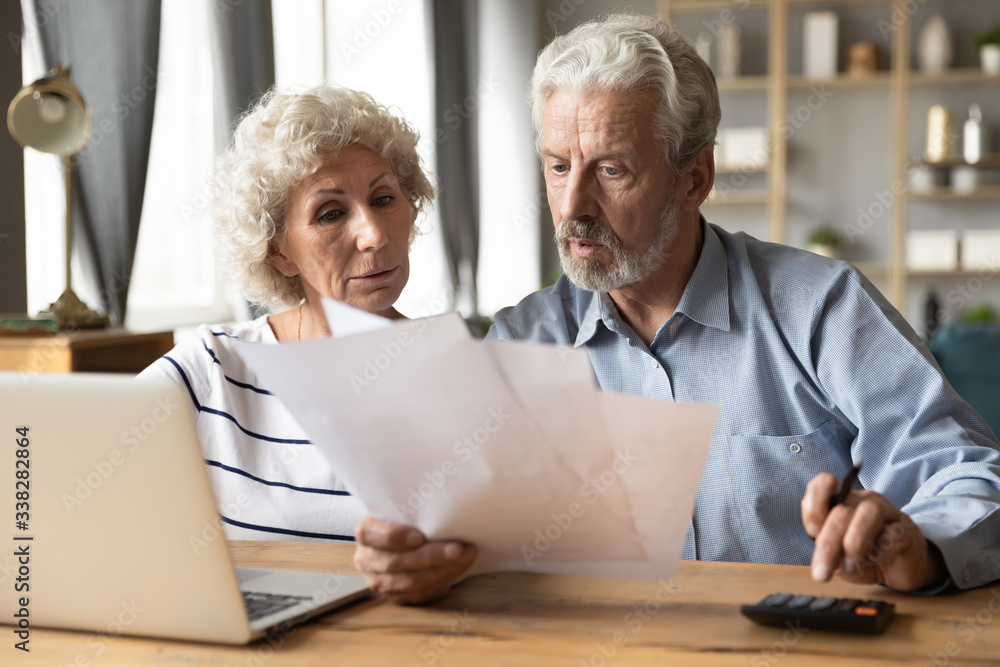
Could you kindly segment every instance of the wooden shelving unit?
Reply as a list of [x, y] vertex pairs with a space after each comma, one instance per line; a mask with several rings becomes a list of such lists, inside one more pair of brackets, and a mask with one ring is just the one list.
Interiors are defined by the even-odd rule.
[[1000, 84], [1000, 75], [993, 75], [987, 74], [980, 69], [968, 68], [953, 69], [943, 73], [935, 74], [916, 72], [911, 73], [910, 82], [911, 86], [975, 83], [993, 83]]
[[866, 263], [858, 262], [853, 265], [862, 273], [870, 279], [884, 279], [888, 272], [888, 268], [885, 264], [871, 263]]
[[957, 191], [948, 187], [933, 188], [928, 190], [912, 191], [908, 194], [911, 200], [924, 201], [978, 200], [985, 200], [1000, 199], [1000, 186], [979, 186], [972, 190], [968, 191]]
[[800, 76], [788, 77], [787, 83], [788, 89], [806, 89], [816, 86], [825, 86], [833, 88], [848, 88], [872, 86], [890, 86], [893, 79], [890, 72], [877, 72], [872, 74], [863, 76], [853, 76], [843, 75], [831, 78], [809, 78]]
[[766, 205], [770, 202], [769, 192], [760, 190], [737, 190], [731, 192], [711, 194], [705, 203], [712, 206], [723, 205]]
[[982, 272], [978, 270], [963, 270], [959, 269], [949, 270], [921, 270], [907, 269], [906, 272], [908, 276], [916, 278], [923, 277], [946, 278], [959, 278], [979, 275]]
[[768, 91], [769, 81], [768, 77], [756, 76], [747, 76], [745, 77], [721, 77], [717, 79], [717, 86], [720, 91], [732, 91], [736, 90], [747, 91]]
[[[668, 2], [661, 0], [661, 16], [665, 16], [663, 11], [665, 5], [669, 5], [666, 9], [674, 9], [678, 11], [722, 11], [734, 9], [734, 3], [730, 0], [675, 0]], [[772, 5], [771, 0], [741, 0], [739, 6], [743, 8], [766, 8]]]
[[717, 176], [722, 175], [735, 174], [740, 173], [744, 174], [759, 173], [770, 173], [770, 164], [755, 164], [754, 165], [740, 166], [722, 166], [716, 165], [716, 170], [715, 172]]
[[[911, 17], [913, 0], [752, 0], [745, 2], [702, 0], [659, 0], [659, 14], [666, 20], [685, 14], [711, 14], [727, 23], [740, 22], [742, 10], [767, 11], [767, 75], [719, 78], [719, 91], [757, 91], [766, 96], [767, 122], [772, 135], [768, 166], [761, 171], [767, 174], [767, 190], [731, 191], [706, 203], [710, 206], [739, 205], [766, 205], [769, 240], [787, 243], [788, 181], [789, 160], [788, 143], [782, 132], [789, 106], [789, 93], [806, 91], [816, 86], [840, 90], [886, 89], [890, 99], [889, 183], [907, 184], [907, 168], [919, 163], [908, 150], [911, 93], [929, 88], [968, 85], [1000, 85], [1000, 76], [987, 74], [976, 68], [965, 67], [934, 74], [911, 70], [913, 43], [917, 40], [910, 20], [894, 23], [888, 43], [888, 68], [865, 76], [853, 76], [843, 73], [835, 77], [819, 79], [790, 74], [789, 39], [790, 16], [795, 9], [819, 9], [849, 12], [851, 7], [882, 6], [895, 15]], [[1000, 199], [1000, 185], [988, 185], [964, 192], [945, 187], [897, 194], [888, 219], [888, 253], [885, 262], [857, 263], [858, 268], [870, 278], [885, 282], [888, 299], [905, 314], [908, 281], [913, 278], [962, 278], [976, 273], [967, 271], [913, 271], [906, 268], [905, 251], [910, 202], [984, 202]], [[959, 6], [977, 0], [933, 0], [940, 5]]]

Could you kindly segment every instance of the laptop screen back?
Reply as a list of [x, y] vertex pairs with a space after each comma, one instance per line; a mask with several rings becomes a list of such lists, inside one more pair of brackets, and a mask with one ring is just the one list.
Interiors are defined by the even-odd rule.
[[31, 626], [233, 643], [248, 641], [250, 630], [203, 461], [189, 405], [180, 388], [169, 382], [137, 382], [123, 375], [29, 375], [0, 372], [0, 508], [8, 520], [0, 564], [0, 614], [7, 624], [27, 617]]

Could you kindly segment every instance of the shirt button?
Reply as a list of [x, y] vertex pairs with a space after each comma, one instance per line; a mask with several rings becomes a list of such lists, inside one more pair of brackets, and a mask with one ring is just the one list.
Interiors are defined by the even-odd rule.
[[659, 368], [659, 365], [657, 361], [653, 359], [651, 363], [653, 368]]
[[801, 450], [801, 446], [797, 443], [792, 443], [789, 447], [789, 452], [798, 454]]
[[970, 581], [972, 579], [972, 575], [970, 569], [966, 568], [963, 573], [963, 578], [966, 583]]

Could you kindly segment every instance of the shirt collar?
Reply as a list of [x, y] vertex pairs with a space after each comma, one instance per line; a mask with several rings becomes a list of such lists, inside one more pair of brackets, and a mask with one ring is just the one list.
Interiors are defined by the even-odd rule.
[[601, 297], [607, 297], [606, 293], [602, 294], [581, 290], [589, 300], [589, 305], [585, 308], [576, 339], [575, 338], [574, 347], [579, 347], [587, 343], [596, 333], [598, 324], [603, 321], [607, 313], [607, 309]]
[[714, 228], [702, 217], [700, 222], [703, 234], [703, 243], [700, 257], [675, 311], [703, 325], [725, 331], [730, 331], [730, 305], [727, 256], [722, 242]]
[[585, 294], [589, 302], [585, 307], [579, 330], [573, 346], [578, 347], [586, 344], [597, 332], [598, 325], [602, 324], [609, 330], [628, 337], [626, 333], [628, 329], [609, 294], [605, 292], [599, 293], [589, 291], [579, 290]]
[[[703, 234], [703, 244], [699, 259], [674, 313], [680, 313], [701, 324], [725, 331], [730, 330], [728, 267], [725, 249], [716, 231], [701, 216], [700, 223]], [[579, 347], [586, 344], [596, 334], [598, 324], [603, 323], [610, 331], [619, 331], [620, 317], [608, 293], [585, 292], [589, 302], [585, 307], [574, 346]]]

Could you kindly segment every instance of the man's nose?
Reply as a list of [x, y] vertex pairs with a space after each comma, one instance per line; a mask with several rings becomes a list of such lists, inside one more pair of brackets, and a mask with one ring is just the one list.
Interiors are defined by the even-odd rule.
[[590, 219], [597, 217], [599, 210], [595, 189], [594, 177], [586, 173], [578, 171], [568, 176], [560, 203], [561, 208], [559, 212], [562, 220]]

